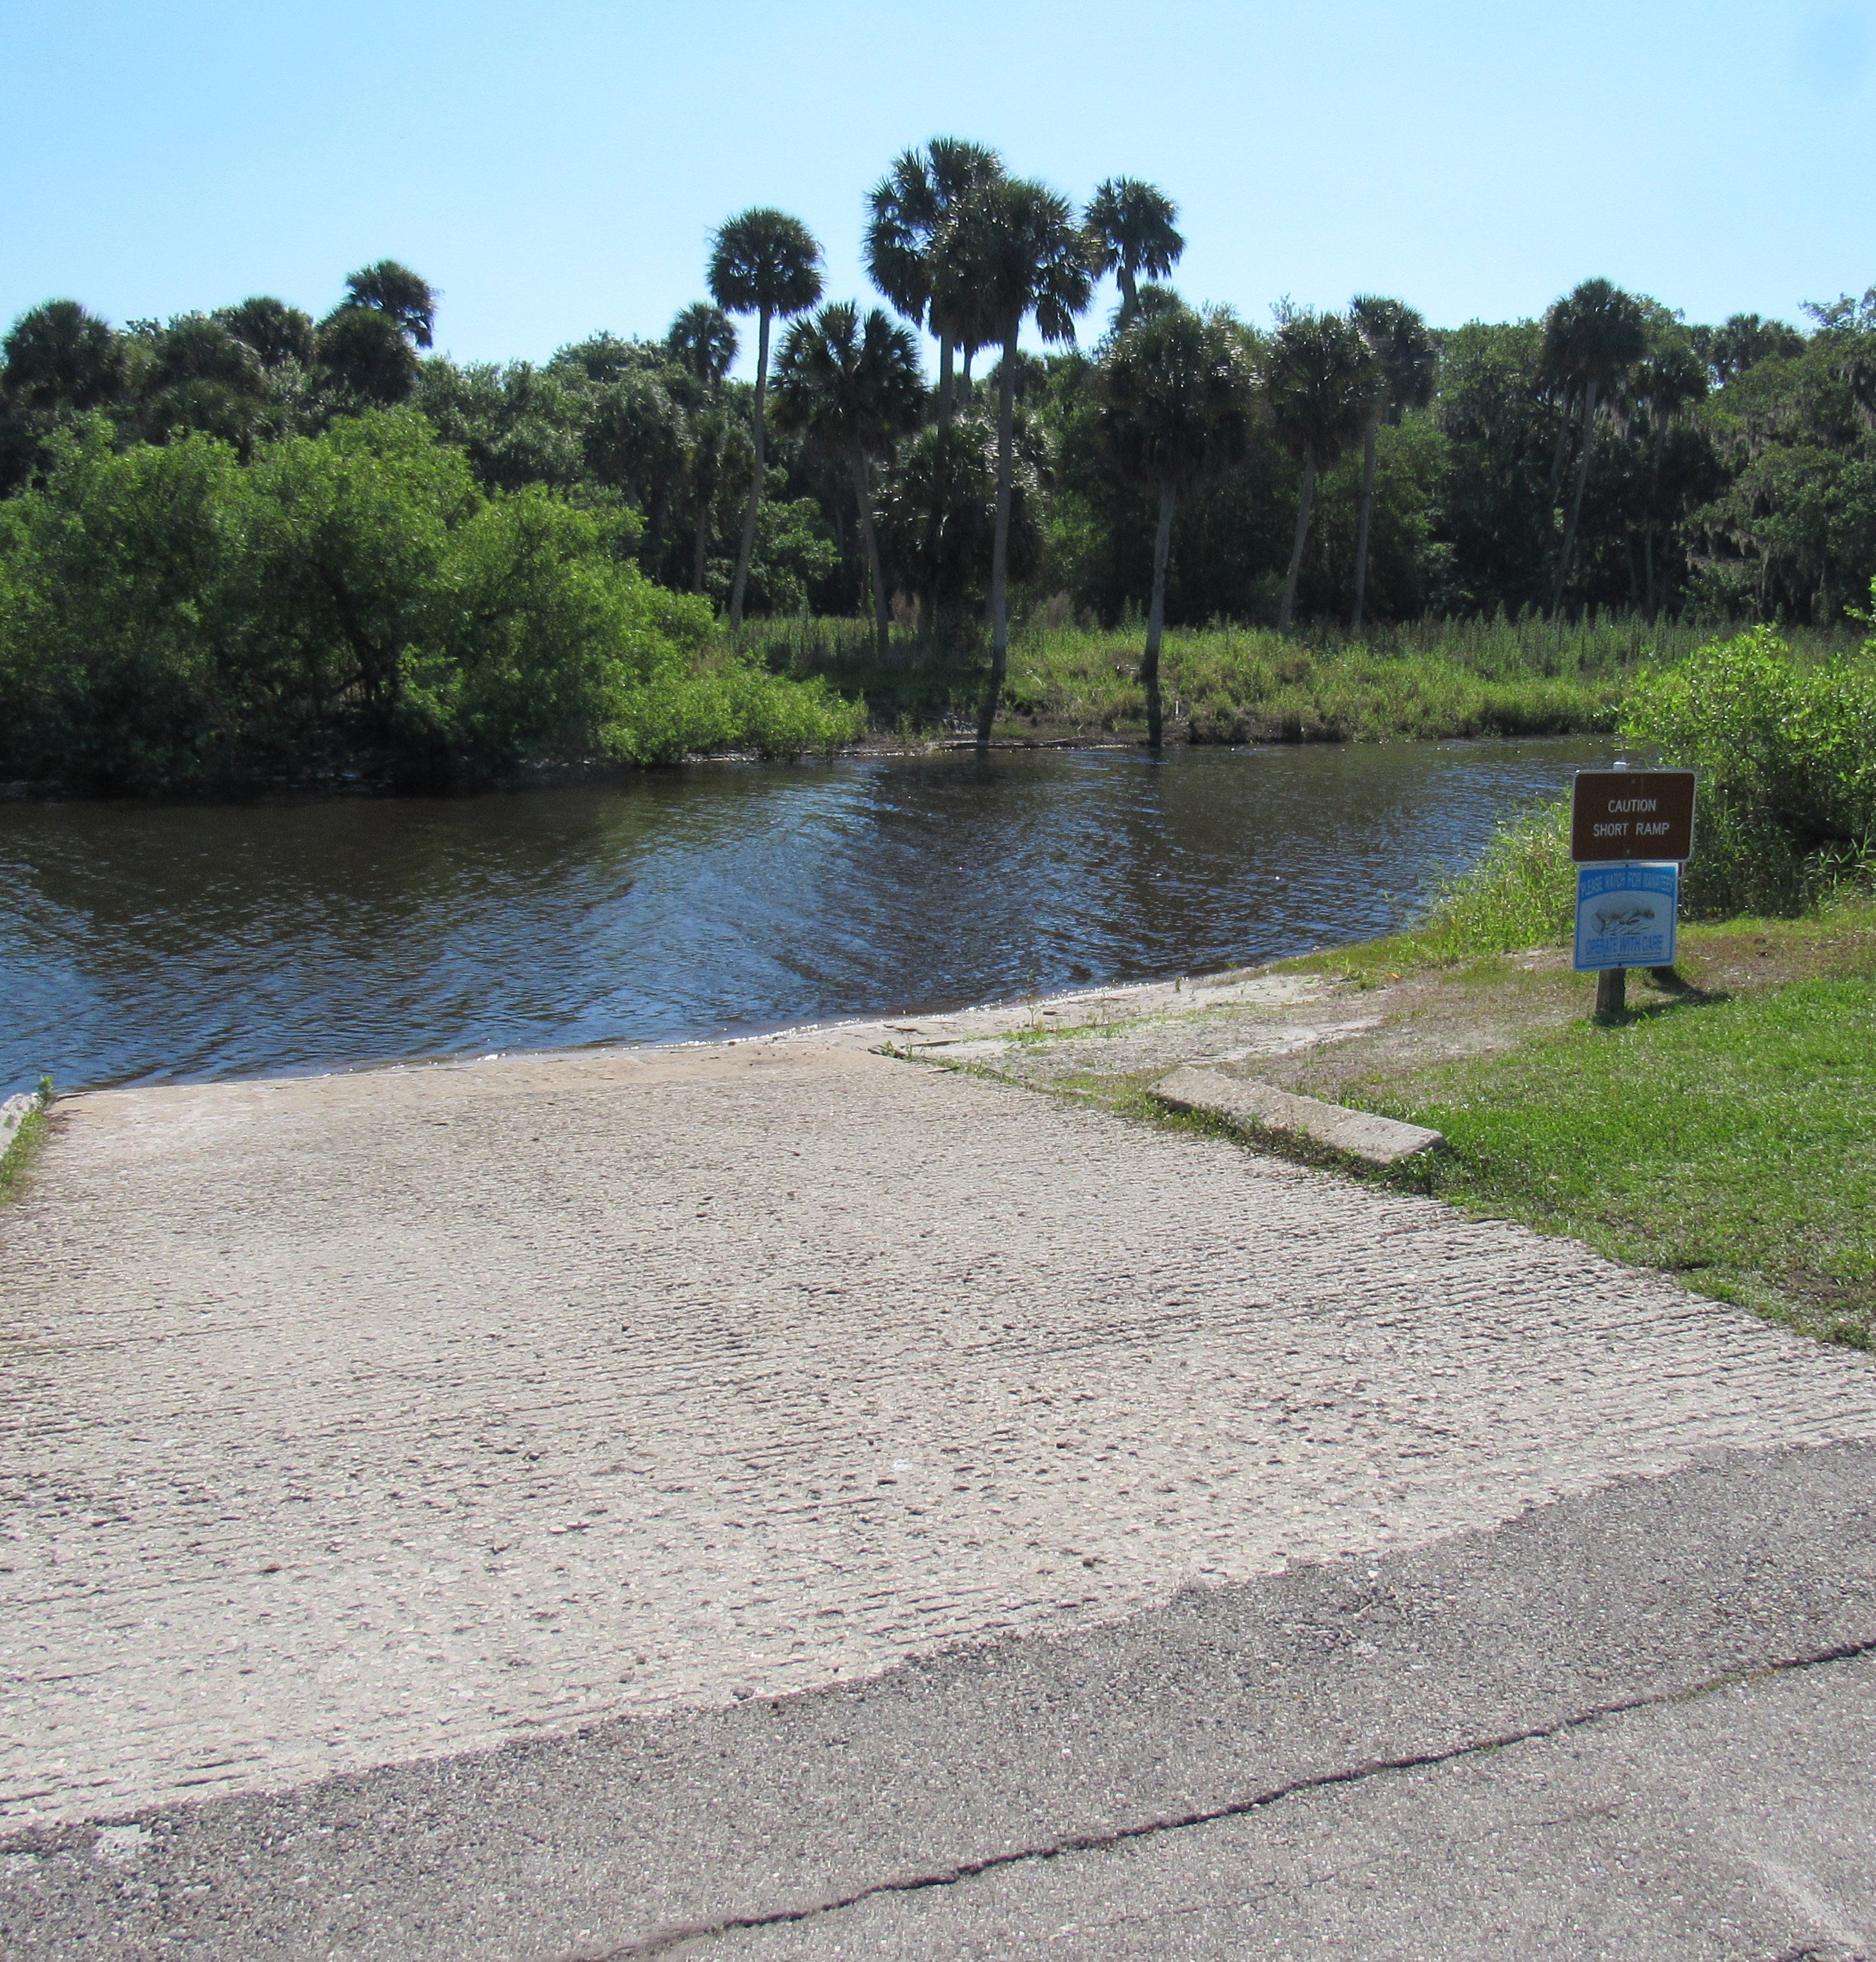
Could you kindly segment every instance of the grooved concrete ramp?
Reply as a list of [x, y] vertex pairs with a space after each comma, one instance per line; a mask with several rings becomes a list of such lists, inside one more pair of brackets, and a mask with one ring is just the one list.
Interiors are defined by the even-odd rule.
[[797, 1040], [660, 1053], [601, 1052], [328, 1078], [94, 1094], [61, 1106], [41, 1173], [0, 1217], [0, 1417], [8, 1433], [0, 1595], [1, 1817], [15, 1823], [78, 1820], [216, 1791], [251, 1791], [622, 1716], [714, 1706], [850, 1679], [983, 1638], [1083, 1628], [1162, 1603], [1184, 1585], [1242, 1583], [1296, 1560], [1420, 1545], [1628, 1475], [1667, 1473], [1707, 1452], [1876, 1436], [1876, 1384], [1868, 1366], [1557, 1241], [1010, 1088]]

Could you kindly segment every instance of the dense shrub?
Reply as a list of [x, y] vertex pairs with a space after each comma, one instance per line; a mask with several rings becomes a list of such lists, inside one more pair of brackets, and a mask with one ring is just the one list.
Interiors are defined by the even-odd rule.
[[654, 586], [627, 557], [624, 515], [574, 508], [539, 486], [508, 494], [484, 490], [462, 456], [414, 413], [366, 414], [264, 449], [244, 468], [231, 447], [205, 435], [119, 450], [102, 420], [58, 441], [44, 486], [0, 505], [0, 775], [129, 791], [187, 791], [342, 770], [426, 780], [495, 776], [524, 763], [609, 757], [646, 762], [730, 746], [791, 753], [852, 739], [858, 714], [819, 683], [775, 679], [721, 645], [708, 604]]
[[1868, 862], [1876, 836], [1876, 645], [1820, 663], [1804, 663], [1770, 630], [1761, 628], [1702, 647], [1675, 667], [1644, 671], [1632, 685], [1624, 727], [1633, 739], [1660, 747], [1664, 761], [1695, 769], [1700, 778], [1695, 854], [1686, 871], [1686, 906], [1695, 914], [1796, 912]]
[[[1692, 917], [1796, 913], [1814, 904], [1847, 880], [1867, 874], [1876, 855], [1876, 641], [1857, 654], [1807, 663], [1763, 627], [1699, 647], [1673, 666], [1644, 669], [1632, 683], [1622, 727], [1631, 740], [1658, 748], [1663, 763], [1695, 769], [1699, 778], [1695, 852], [1683, 876], [1683, 912]], [[1420, 931], [1423, 945], [1437, 958], [1456, 958], [1563, 940], [1571, 933], [1575, 871], [1568, 859], [1568, 806], [1566, 800], [1521, 814], [1501, 825], [1474, 867], [1436, 892]]]

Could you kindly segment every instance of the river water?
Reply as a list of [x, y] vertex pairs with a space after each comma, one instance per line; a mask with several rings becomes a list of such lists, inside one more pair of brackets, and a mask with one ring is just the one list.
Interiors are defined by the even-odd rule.
[[1373, 935], [1395, 925], [1437, 868], [1468, 861], [1502, 811], [1564, 786], [1574, 767], [1610, 759], [1606, 740], [1181, 750], [1156, 763], [1139, 751], [994, 753], [792, 765], [701, 765], [623, 783], [451, 799], [339, 799], [205, 808], [85, 803], [0, 804], [0, 1094], [51, 1074], [62, 1089], [331, 1068], [388, 1059], [614, 1041], [661, 1042], [1219, 968]]

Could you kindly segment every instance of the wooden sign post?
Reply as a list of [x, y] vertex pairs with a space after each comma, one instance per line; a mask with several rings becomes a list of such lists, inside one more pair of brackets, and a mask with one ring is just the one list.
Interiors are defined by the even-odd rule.
[[1578, 971], [1596, 971], [1598, 1015], [1619, 1014], [1624, 1005], [1628, 967], [1670, 967], [1675, 956], [1679, 868], [1692, 855], [1695, 784], [1692, 771], [1615, 769], [1577, 772], [1573, 788], [1570, 855], [1579, 867], [1574, 964]]

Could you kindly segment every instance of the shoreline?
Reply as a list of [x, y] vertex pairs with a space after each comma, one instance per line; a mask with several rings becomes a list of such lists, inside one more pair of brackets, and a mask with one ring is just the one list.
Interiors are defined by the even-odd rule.
[[[785, 756], [737, 749], [696, 753], [668, 762], [638, 764], [606, 760], [542, 766], [496, 779], [458, 783], [392, 781], [355, 774], [239, 783], [221, 791], [161, 794], [99, 791], [25, 780], [0, 780], [0, 804], [45, 805], [84, 804], [155, 810], [236, 807], [346, 800], [450, 801], [635, 782], [709, 767], [790, 769], [840, 762], [935, 758], [983, 751], [996, 754], [1116, 753], [1149, 750], [1146, 736], [1048, 725], [1030, 733], [1002, 732], [981, 746], [970, 736], [949, 733], [908, 740], [883, 733], [836, 747]], [[1399, 745], [1499, 743], [1550, 745], [1602, 739], [1619, 753], [1642, 746], [1625, 741], [1616, 730], [1596, 727], [1526, 732], [1471, 729], [1435, 733], [1403, 732], [1376, 737], [1318, 732], [1226, 740], [1184, 735], [1170, 727], [1161, 759], [1193, 752], [1286, 753], [1314, 748], [1382, 749]]]
[[[1217, 1007], [1259, 999], [1253, 986], [1279, 966], [1321, 951], [1309, 950], [1268, 962], [1191, 975], [1070, 989], [1047, 995], [802, 1022], [659, 1042], [602, 1039], [586, 1043], [373, 1058], [351, 1062], [212, 1075], [137, 1078], [55, 1089], [55, 1107], [88, 1096], [291, 1082], [476, 1068], [498, 1062], [546, 1064], [559, 1059], [665, 1056], [758, 1047], [877, 1050], [897, 1036], [909, 1037], [915, 1047], [940, 1050], [950, 1043], [992, 1039], [1056, 1021], [1065, 1027], [1124, 1021], [1154, 1012], [1155, 1005]], [[1092, 1011], [1079, 1023], [1061, 1022], [1063, 1015], [1080, 1008]]]

